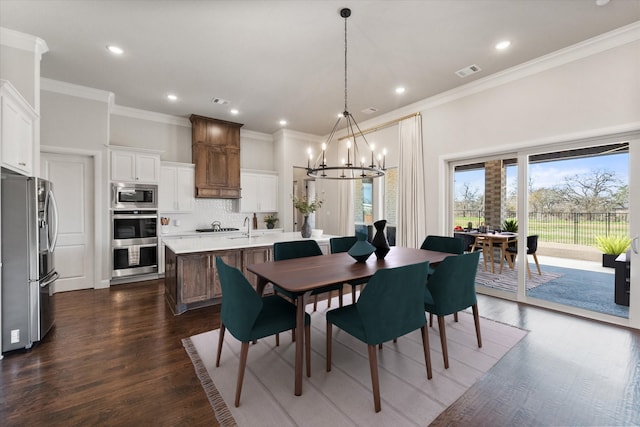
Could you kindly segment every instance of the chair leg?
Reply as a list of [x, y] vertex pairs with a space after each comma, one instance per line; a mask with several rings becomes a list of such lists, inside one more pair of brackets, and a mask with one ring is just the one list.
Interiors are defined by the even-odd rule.
[[541, 275], [541, 270], [537, 257], [536, 253], [534, 253], [532, 254], [538, 271], [538, 274]]
[[[317, 311], [317, 307], [318, 295], [314, 295], [314, 299], [313, 310], [314, 312]], [[331, 292], [329, 292], [328, 308], [329, 306], [330, 308], [331, 296]]]
[[343, 290], [344, 284], [339, 290], [339, 307], [343, 307]]
[[454, 321], [457, 322], [459, 321], [458, 316], [458, 312], [455, 312], [454, 315]]
[[394, 338], [393, 341], [394, 344], [397, 343], [397, 338]]
[[310, 324], [306, 325], [305, 326], [305, 332], [304, 330], [305, 336], [305, 340], [306, 364], [306, 373], [307, 377], [311, 377], [311, 369], [310, 365], [311, 361], [311, 357], [310, 328]]
[[226, 327], [221, 323], [220, 327], [218, 345], [216, 361], [216, 367], [219, 367], [220, 363], [221, 354], [224, 337], [226, 329]]
[[329, 321], [326, 324], [326, 371], [329, 372], [331, 371], [331, 367], [332, 361], [331, 363], [332, 355], [332, 325]]
[[375, 345], [368, 345], [368, 349], [370, 366], [372, 386], [374, 400], [374, 404], [375, 412], [380, 412], [381, 410], [380, 394], [377, 361], [377, 356], [376, 352]]
[[280, 345], [279, 334], [278, 332], [277, 334], [275, 334], [276, 347], [277, 346], [279, 346]]
[[378, 349], [382, 350], [381, 349], [383, 348], [383, 344], [381, 343], [378, 344]]
[[356, 302], [356, 286], [358, 285], [352, 285], [352, 304]]
[[432, 369], [430, 353], [430, 349], [428, 333], [426, 323], [421, 329], [423, 345], [424, 354], [427, 373], [427, 378], [430, 379], [432, 378]]
[[478, 347], [481, 348], [482, 346], [482, 342], [480, 329], [480, 325], [478, 309], [477, 303], [472, 306], [472, 308], [473, 314], [476, 332], [477, 337]]
[[433, 314], [431, 313], [429, 313], [429, 326], [432, 327], [433, 327]]
[[449, 368], [448, 355], [445, 327], [445, 321], [444, 316], [438, 316], [438, 324], [440, 333], [440, 337], [445, 370]]
[[239, 368], [237, 381], [235, 401], [235, 407], [239, 407], [244, 374], [246, 366], [248, 352], [249, 346], [249, 342], [242, 342]]
[[532, 275], [530, 267], [528, 260], [528, 255], [526, 258], [526, 265], [528, 274], [528, 278], [531, 279], [532, 277]]

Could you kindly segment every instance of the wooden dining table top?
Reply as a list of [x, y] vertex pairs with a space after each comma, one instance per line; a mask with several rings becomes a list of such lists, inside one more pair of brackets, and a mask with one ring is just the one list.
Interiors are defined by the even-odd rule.
[[373, 253], [366, 262], [356, 262], [348, 253], [344, 252], [326, 255], [300, 258], [248, 265], [247, 269], [266, 281], [274, 283], [286, 290], [295, 293], [302, 293], [333, 284], [344, 283], [373, 276], [377, 270], [402, 266], [428, 261], [432, 265], [436, 265], [452, 254], [434, 251], [393, 246], [384, 259], [379, 261]]

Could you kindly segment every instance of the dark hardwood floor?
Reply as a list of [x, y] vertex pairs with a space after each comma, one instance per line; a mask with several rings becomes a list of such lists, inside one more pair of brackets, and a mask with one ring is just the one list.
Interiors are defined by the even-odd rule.
[[[0, 426], [45, 426], [134, 425], [175, 426], [218, 425], [181, 342], [183, 338], [218, 327], [219, 311], [213, 307], [198, 309], [175, 317], [164, 301], [162, 280], [115, 286], [109, 289], [80, 291], [56, 294], [56, 327], [44, 340], [30, 351], [8, 353], [0, 363]], [[433, 425], [488, 425], [492, 426], [561, 425], [631, 425], [640, 423], [640, 333], [620, 328], [485, 296], [479, 296], [480, 312], [482, 316], [530, 330], [529, 334], [463, 396], [436, 419]]]

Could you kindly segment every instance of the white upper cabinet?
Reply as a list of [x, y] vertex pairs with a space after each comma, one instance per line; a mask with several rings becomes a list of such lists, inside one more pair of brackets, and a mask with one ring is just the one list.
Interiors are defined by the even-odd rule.
[[276, 173], [253, 171], [241, 171], [241, 189], [240, 212], [278, 212], [278, 176]]
[[160, 153], [154, 153], [144, 152], [133, 150], [111, 149], [111, 180], [119, 182], [128, 182], [156, 184], [160, 181]]
[[160, 170], [159, 197], [159, 211], [164, 213], [177, 212], [189, 212], [193, 211], [195, 202], [195, 165], [190, 164], [167, 162], [162, 162]]
[[33, 176], [33, 157], [35, 140], [34, 135], [34, 125], [37, 115], [31, 107], [10, 83], [5, 80], [0, 80], [0, 139], [2, 166], [24, 175]]

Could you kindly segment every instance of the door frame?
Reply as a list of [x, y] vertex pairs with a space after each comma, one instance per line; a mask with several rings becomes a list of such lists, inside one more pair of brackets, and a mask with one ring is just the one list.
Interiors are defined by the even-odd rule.
[[[439, 156], [439, 168], [442, 180], [439, 186], [439, 198], [444, 216], [439, 222], [444, 227], [440, 232], [448, 235], [453, 228], [453, 209], [454, 167], [460, 163], [480, 161], [487, 158], [500, 158], [514, 153], [518, 160], [518, 222], [521, 230], [526, 230], [528, 226], [527, 208], [528, 204], [528, 156], [554, 151], [559, 151], [598, 145], [606, 145], [626, 140], [630, 141], [629, 160], [633, 164], [635, 157], [640, 157], [640, 126], [636, 125], [624, 129], [605, 129], [582, 135], [570, 135], [531, 141], [499, 148], [482, 149], [472, 152]], [[487, 294], [528, 304], [618, 325], [640, 329], [640, 292], [632, 292], [628, 319], [527, 297], [525, 290], [526, 268], [525, 263], [518, 263], [518, 285], [516, 294], [505, 295], [501, 292], [494, 294], [491, 290]], [[633, 227], [640, 219], [640, 185], [634, 187], [630, 186], [629, 206], [630, 218], [630, 237], [640, 234], [640, 225]], [[632, 269], [631, 287], [634, 291], [640, 289], [640, 269]], [[630, 167], [629, 183], [640, 182], [634, 168]], [[518, 251], [525, 252], [525, 239], [518, 237]], [[640, 255], [632, 253], [632, 260], [640, 265]]]
[[110, 284], [109, 279], [104, 279], [105, 266], [104, 259], [110, 259], [109, 254], [104, 242], [108, 242], [108, 237], [109, 227], [102, 227], [103, 223], [108, 225], [108, 209], [105, 204], [104, 180], [103, 174], [105, 169], [103, 166], [103, 161], [104, 157], [101, 151], [49, 146], [42, 145], [40, 148], [41, 153], [84, 156], [89, 158], [93, 165], [93, 181], [94, 203], [93, 209], [94, 221], [93, 239], [94, 243], [94, 266], [93, 289], [109, 288]]

